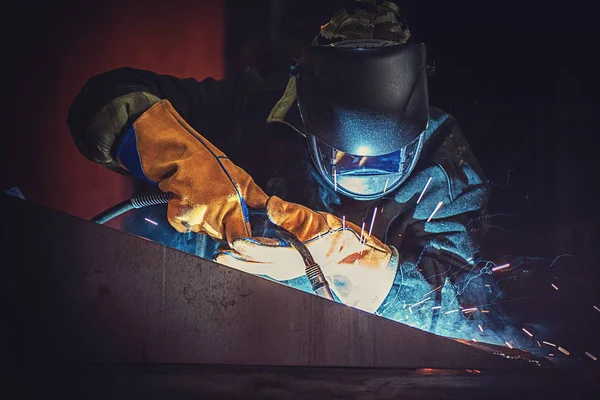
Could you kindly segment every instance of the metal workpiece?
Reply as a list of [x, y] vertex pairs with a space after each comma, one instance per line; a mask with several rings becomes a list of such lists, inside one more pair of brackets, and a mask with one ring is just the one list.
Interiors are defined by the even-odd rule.
[[20, 199], [2, 195], [2, 301], [9, 313], [8, 350], [15, 358], [26, 357], [29, 364], [40, 361], [115, 364], [193, 364], [412, 368], [491, 369], [540, 368], [538, 361], [499, 349], [491, 350], [462, 343], [413, 328], [259, 277], [249, 274], [104, 226], [45, 208]]

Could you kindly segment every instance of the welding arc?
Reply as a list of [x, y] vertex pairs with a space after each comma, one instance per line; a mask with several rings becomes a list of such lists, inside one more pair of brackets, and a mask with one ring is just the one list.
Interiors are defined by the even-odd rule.
[[172, 195], [170, 193], [155, 191], [150, 192], [144, 192], [136, 194], [129, 199], [117, 204], [92, 218], [93, 221], [99, 224], [103, 224], [133, 209], [156, 205], [167, 204]]

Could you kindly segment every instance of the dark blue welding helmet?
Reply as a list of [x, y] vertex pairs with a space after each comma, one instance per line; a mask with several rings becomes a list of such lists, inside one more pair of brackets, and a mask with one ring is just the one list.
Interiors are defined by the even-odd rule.
[[304, 50], [298, 63], [297, 88], [297, 99], [311, 155], [320, 175], [338, 192], [358, 200], [370, 200], [378, 198], [399, 187], [411, 173], [420, 155], [429, 116], [426, 62], [426, 50], [423, 44], [399, 44], [395, 42], [376, 40], [347, 40], [328, 45], [310, 46]]

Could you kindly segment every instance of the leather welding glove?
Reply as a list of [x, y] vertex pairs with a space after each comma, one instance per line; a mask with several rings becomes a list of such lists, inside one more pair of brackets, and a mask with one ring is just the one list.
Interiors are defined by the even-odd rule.
[[217, 240], [226, 239], [230, 243], [239, 237], [251, 237], [252, 233], [248, 219], [247, 205], [254, 208], [264, 208], [268, 197], [245, 171], [232, 163], [227, 156], [186, 123], [167, 100], [161, 100], [153, 105], [136, 119], [124, 136], [118, 150], [117, 158], [120, 165], [135, 175], [154, 183], [164, 192], [169, 192], [173, 194], [168, 206], [168, 220], [175, 229], [181, 232], [192, 231], [198, 233], [205, 233]]
[[[103, 107], [95, 114], [87, 129], [83, 130], [79, 124], [70, 121], [70, 125], [76, 145], [87, 158], [97, 163], [101, 164], [118, 173], [123, 173], [112, 153], [113, 148], [123, 130], [154, 104], [161, 100], [152, 93], [137, 91], [115, 98]], [[76, 119], [75, 115], [86, 114], [82, 112], [70, 115], [70, 119]]]
[[[320, 266], [333, 291], [343, 303], [371, 312], [375, 311], [383, 301], [390, 290], [398, 267], [398, 252], [393, 247], [389, 247], [354, 224], [346, 222], [331, 214], [323, 212], [316, 212], [304, 206], [287, 202], [274, 196], [269, 198], [266, 209], [269, 220], [293, 234], [305, 244], [315, 260]], [[250, 273], [268, 276], [277, 280], [289, 280], [305, 274], [305, 265], [299, 253], [293, 248], [283, 244], [277, 240], [265, 238], [240, 238], [232, 242], [232, 250], [221, 250], [215, 257], [216, 262]]]

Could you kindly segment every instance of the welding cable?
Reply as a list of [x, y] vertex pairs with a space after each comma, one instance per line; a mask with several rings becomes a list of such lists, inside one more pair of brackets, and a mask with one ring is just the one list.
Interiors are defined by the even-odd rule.
[[315, 261], [307, 247], [294, 235], [280, 227], [275, 227], [273, 233], [276, 238], [286, 243], [295, 249], [301, 256], [305, 265], [305, 272], [308, 279], [314, 292], [321, 297], [334, 301], [335, 299], [327, 281], [319, 265]]
[[156, 191], [149, 192], [142, 192], [136, 194], [129, 199], [122, 202], [108, 209], [91, 219], [98, 224], [103, 224], [124, 213], [133, 209], [136, 209], [154, 205], [167, 204], [171, 197], [171, 193]]

